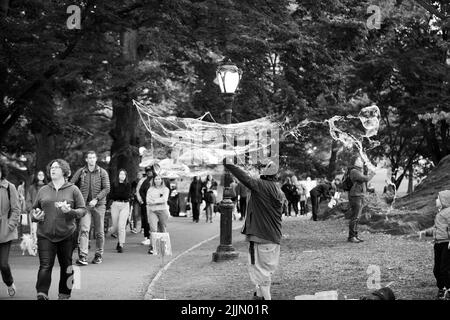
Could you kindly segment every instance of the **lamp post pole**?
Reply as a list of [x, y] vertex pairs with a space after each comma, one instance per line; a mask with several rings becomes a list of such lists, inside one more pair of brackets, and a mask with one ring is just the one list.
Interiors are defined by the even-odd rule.
[[[212, 260], [216, 262], [231, 260], [237, 258], [239, 254], [232, 245], [232, 213], [234, 206], [234, 204], [231, 199], [233, 196], [233, 191], [230, 186], [231, 184], [231, 173], [224, 167], [224, 179], [223, 198], [219, 206], [220, 216], [220, 243], [213, 255]], [[223, 95], [226, 103], [225, 116], [226, 124], [231, 124], [232, 105], [234, 97], [233, 94], [228, 93]], [[225, 158], [224, 163], [225, 165]]]

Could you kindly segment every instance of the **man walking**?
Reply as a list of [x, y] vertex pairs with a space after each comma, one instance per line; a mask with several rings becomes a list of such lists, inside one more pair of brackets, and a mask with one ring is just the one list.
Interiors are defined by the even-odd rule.
[[349, 232], [348, 241], [354, 243], [359, 243], [364, 241], [358, 237], [358, 233], [357, 229], [360, 216], [362, 211], [364, 198], [367, 192], [367, 182], [371, 180], [374, 177], [375, 173], [374, 171], [370, 170], [366, 176], [363, 172], [363, 165], [365, 165], [359, 156], [354, 163], [354, 167], [350, 171], [349, 176], [353, 184], [349, 192], [349, 202], [351, 210], [351, 213], [349, 225]]
[[81, 218], [79, 222], [80, 227], [79, 242], [79, 259], [75, 262], [79, 265], [88, 265], [87, 261], [89, 246], [89, 233], [91, 226], [92, 220], [94, 224], [94, 233], [96, 241], [96, 250], [94, 258], [92, 261], [93, 264], [101, 264], [104, 250], [105, 235], [104, 230], [104, 222], [106, 207], [106, 197], [110, 190], [110, 181], [107, 171], [96, 164], [97, 158], [95, 151], [88, 151], [85, 158], [87, 165], [77, 170], [71, 179], [71, 182], [78, 186], [86, 203], [87, 211], [86, 215]]
[[271, 300], [270, 288], [272, 275], [278, 267], [280, 250], [282, 213], [282, 209], [285, 197], [282, 191], [276, 181], [278, 177], [277, 170], [271, 170], [270, 163], [264, 171], [272, 174], [261, 175], [260, 178], [253, 178], [243, 170], [232, 164], [226, 164], [225, 167], [243, 184], [251, 191], [248, 200], [247, 214], [243, 228], [241, 232], [246, 235], [246, 238], [249, 243], [249, 264], [248, 268], [251, 281], [255, 284], [256, 288], [254, 295], [254, 299], [259, 300]]

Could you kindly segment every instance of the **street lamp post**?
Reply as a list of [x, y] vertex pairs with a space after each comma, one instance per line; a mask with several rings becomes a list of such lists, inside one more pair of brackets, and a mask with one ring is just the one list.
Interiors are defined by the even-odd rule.
[[[231, 184], [231, 176], [228, 170], [224, 168], [224, 181], [223, 198], [220, 204], [220, 243], [213, 255], [212, 259], [215, 262], [230, 260], [237, 258], [240, 254], [232, 247], [232, 213], [234, 205], [231, 199], [233, 195], [233, 192], [230, 186]], [[217, 77], [216, 79], [226, 103], [225, 116], [226, 125], [231, 123], [232, 107], [235, 92], [238, 86], [242, 72], [237, 66], [229, 62], [229, 63], [219, 66], [216, 72]], [[223, 162], [225, 165], [225, 158]]]

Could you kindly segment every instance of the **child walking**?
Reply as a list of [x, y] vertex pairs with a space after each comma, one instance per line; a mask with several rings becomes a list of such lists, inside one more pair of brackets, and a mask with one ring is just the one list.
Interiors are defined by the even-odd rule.
[[426, 236], [434, 236], [434, 255], [435, 259], [433, 272], [437, 282], [438, 292], [437, 299], [442, 300], [450, 300], [450, 234], [449, 226], [450, 220], [450, 190], [446, 190], [439, 192], [436, 201], [436, 205], [438, 209], [438, 212], [435, 218], [435, 225], [423, 231], [419, 231], [419, 237]]

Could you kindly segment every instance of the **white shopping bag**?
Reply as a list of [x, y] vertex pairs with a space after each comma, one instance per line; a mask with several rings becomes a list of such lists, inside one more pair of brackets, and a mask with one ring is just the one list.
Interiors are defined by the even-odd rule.
[[156, 255], [167, 256], [172, 255], [172, 252], [170, 238], [169, 233], [166, 233], [155, 232], [151, 233], [151, 241], [153, 249], [154, 254]]

